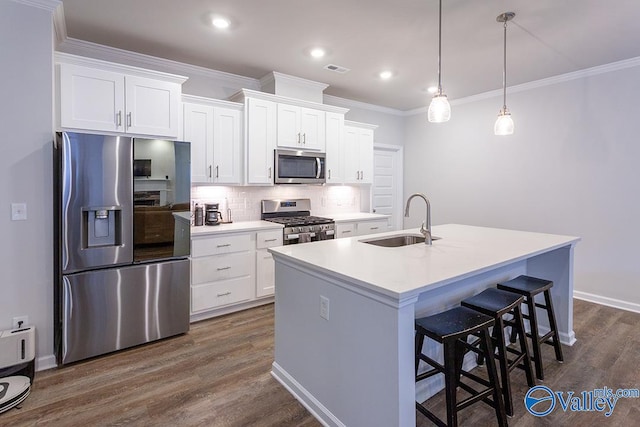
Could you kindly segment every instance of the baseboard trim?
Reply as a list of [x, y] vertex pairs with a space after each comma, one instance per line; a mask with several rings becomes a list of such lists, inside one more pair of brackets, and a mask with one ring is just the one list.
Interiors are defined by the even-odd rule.
[[54, 368], [58, 366], [56, 362], [56, 358], [54, 354], [43, 356], [36, 358], [35, 367], [36, 371], [42, 371]]
[[325, 427], [347, 427], [336, 417], [320, 402], [300, 384], [279, 365], [274, 361], [272, 365], [271, 375], [290, 393]]
[[574, 290], [573, 296], [574, 298], [598, 304], [636, 313], [640, 313], [640, 304], [628, 302], [616, 299], [593, 294]]

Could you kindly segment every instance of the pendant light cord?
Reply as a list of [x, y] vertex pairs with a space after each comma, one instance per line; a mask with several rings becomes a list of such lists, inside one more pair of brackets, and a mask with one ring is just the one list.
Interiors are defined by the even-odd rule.
[[442, 35], [441, 37], [442, 29], [442, 0], [439, 0], [439, 13], [438, 38], [439, 42], [438, 47], [438, 95], [442, 95], [441, 74], [441, 45]]
[[507, 21], [505, 18], [504, 25], [504, 51], [503, 74], [503, 110], [505, 113], [507, 109], [506, 104], [506, 96], [507, 74]]

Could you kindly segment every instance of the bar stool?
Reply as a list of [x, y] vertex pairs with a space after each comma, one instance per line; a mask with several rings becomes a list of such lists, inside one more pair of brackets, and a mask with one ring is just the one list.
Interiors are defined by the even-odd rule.
[[[416, 402], [416, 409], [438, 426], [457, 426], [457, 412], [480, 400], [494, 407], [499, 426], [507, 426], [506, 414], [493, 357], [487, 357], [487, 363], [488, 381], [462, 369], [462, 360], [466, 352], [465, 348], [482, 355], [490, 355], [492, 347], [488, 329], [496, 323], [493, 318], [465, 307], [456, 307], [441, 313], [415, 320], [415, 361], [416, 383], [437, 374], [445, 374], [445, 390], [447, 422], [445, 423], [420, 403]], [[429, 338], [443, 344], [444, 354], [444, 361], [443, 365], [423, 354], [422, 349], [425, 337]], [[457, 386], [471, 394], [471, 396], [457, 403]], [[480, 339], [480, 349], [467, 343], [467, 338], [470, 334], [476, 336]], [[469, 385], [461, 381], [461, 375], [484, 387], [480, 390], [476, 390]], [[434, 368], [418, 375], [420, 360]]]
[[[505, 282], [497, 285], [498, 289], [516, 293], [524, 296], [528, 314], [523, 314], [523, 318], [528, 320], [531, 332], [526, 334], [532, 341], [533, 357], [537, 379], [544, 380], [543, 368], [541, 350], [541, 344], [545, 343], [554, 347], [556, 360], [563, 362], [563, 356], [550, 292], [553, 282], [548, 280], [522, 275]], [[540, 337], [536, 307], [543, 309], [547, 312], [550, 331], [544, 335]], [[535, 303], [535, 296], [541, 293], [544, 295], [545, 304]], [[511, 342], [515, 342], [517, 332], [512, 331], [511, 338]]]
[[[510, 380], [510, 372], [519, 367], [525, 371], [529, 388], [535, 386], [535, 382], [532, 371], [529, 351], [524, 332], [523, 319], [520, 306], [524, 302], [524, 297], [518, 294], [493, 288], [489, 288], [476, 295], [462, 301], [460, 305], [467, 307], [494, 318], [495, 324], [492, 334], [492, 346], [499, 352], [495, 356], [499, 363], [502, 390], [504, 398], [506, 414], [510, 416], [514, 414]], [[519, 349], [508, 347], [505, 342], [504, 328], [509, 326], [519, 334]], [[514, 360], [509, 359], [508, 352], [516, 356]], [[482, 359], [479, 355], [477, 364], [482, 364]], [[512, 315], [507, 320], [503, 317], [507, 315]]]

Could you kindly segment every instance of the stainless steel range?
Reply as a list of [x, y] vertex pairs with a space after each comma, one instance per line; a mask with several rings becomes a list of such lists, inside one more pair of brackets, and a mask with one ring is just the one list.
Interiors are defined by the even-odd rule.
[[277, 223], [284, 225], [283, 234], [283, 244], [285, 245], [309, 242], [322, 240], [333, 239], [335, 235], [335, 225], [333, 220], [329, 218], [311, 216], [310, 211], [310, 199], [284, 199], [280, 200], [262, 200], [261, 205], [261, 219], [264, 220]]

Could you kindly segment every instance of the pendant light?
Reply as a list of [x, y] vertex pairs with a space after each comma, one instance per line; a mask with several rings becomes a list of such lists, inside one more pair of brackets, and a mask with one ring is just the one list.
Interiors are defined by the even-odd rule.
[[451, 109], [447, 97], [442, 91], [441, 78], [441, 42], [442, 38], [441, 34], [442, 26], [442, 0], [439, 0], [439, 22], [438, 45], [438, 86], [437, 91], [433, 97], [428, 109], [428, 121], [437, 123], [449, 121], [451, 115]]
[[506, 12], [501, 14], [496, 18], [497, 22], [500, 22], [504, 24], [504, 51], [503, 74], [503, 106], [499, 113], [494, 126], [494, 131], [495, 135], [511, 135], [514, 131], [514, 123], [510, 113], [506, 105], [506, 60], [507, 51], [506, 49], [507, 27], [507, 22], [515, 17], [515, 13], [511, 12]]

